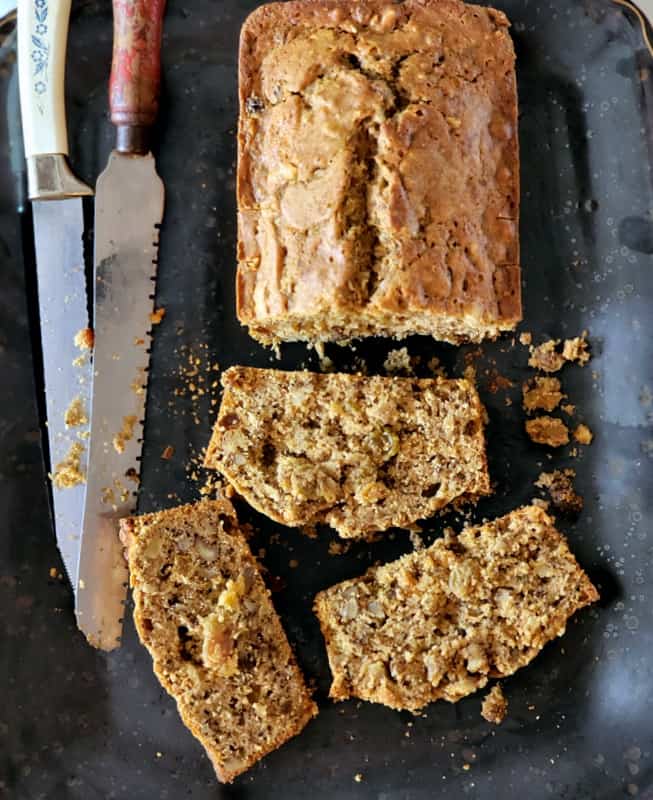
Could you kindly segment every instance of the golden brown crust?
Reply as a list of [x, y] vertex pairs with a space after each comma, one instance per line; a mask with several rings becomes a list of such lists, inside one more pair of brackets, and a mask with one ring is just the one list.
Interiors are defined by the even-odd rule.
[[239, 71], [240, 97], [238, 176], [239, 236], [238, 315], [254, 337], [266, 343], [284, 339], [337, 340], [380, 333], [400, 337], [415, 331], [450, 341], [477, 340], [514, 328], [521, 315], [518, 233], [519, 185], [516, 90], [513, 49], [503, 13], [453, 0], [407, 0], [398, 4], [380, 0], [298, 0], [262, 6], [250, 15], [241, 32]]
[[483, 427], [484, 409], [473, 386], [467, 380], [389, 378], [231, 367], [222, 376], [224, 394], [204, 465], [219, 470], [253, 507], [285, 525], [300, 526], [329, 523], [345, 538], [361, 538], [393, 526], [406, 527], [457, 500], [472, 499], [490, 492]]
[[330, 695], [338, 701], [352, 696], [401, 709], [416, 710], [439, 698], [454, 702], [486, 685], [491, 677], [506, 677], [531, 661], [548, 641], [563, 634], [569, 617], [579, 609], [599, 598], [596, 590], [570, 552], [563, 536], [555, 529], [552, 519], [538, 506], [527, 506], [482, 526], [466, 529], [459, 536], [438, 540], [430, 548], [411, 553], [388, 565], [370, 568], [362, 577], [345, 581], [317, 594], [314, 607], [324, 636], [333, 680]]
[[139, 638], [151, 654], [155, 673], [164, 688], [175, 698], [183, 722], [203, 744], [220, 780], [227, 783], [300, 731], [317, 712], [261, 576], [230, 503], [222, 500], [197, 503], [121, 521], [121, 538], [126, 547], [135, 607], [134, 618]]

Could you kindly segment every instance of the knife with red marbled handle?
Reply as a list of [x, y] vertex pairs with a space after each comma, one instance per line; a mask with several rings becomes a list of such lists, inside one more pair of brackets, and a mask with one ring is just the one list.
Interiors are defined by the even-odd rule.
[[164, 190], [150, 147], [151, 130], [157, 116], [160, 79], [160, 54], [164, 0], [114, 0], [114, 36], [110, 91], [111, 122], [116, 126], [116, 145], [97, 183], [95, 210], [94, 297], [95, 352], [92, 391], [90, 447], [78, 575], [77, 623], [91, 644], [107, 651], [118, 646], [121, 633], [127, 575], [118, 534], [118, 519], [133, 512], [136, 508], [145, 406], [158, 250], [158, 233], [163, 214]]

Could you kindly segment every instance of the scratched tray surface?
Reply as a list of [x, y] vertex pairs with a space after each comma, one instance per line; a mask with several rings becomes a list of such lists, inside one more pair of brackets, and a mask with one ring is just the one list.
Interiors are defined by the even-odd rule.
[[[121, 650], [106, 656], [87, 647], [74, 626], [70, 590], [64, 581], [48, 578], [50, 567], [62, 568], [47, 519], [44, 474], [40, 461], [21, 249], [25, 248], [28, 298], [32, 289], [28, 215], [22, 216], [23, 245], [15, 215], [16, 134], [3, 129], [2, 192], [2, 364], [8, 379], [0, 427], [5, 479], [0, 485], [6, 521], [0, 545], [0, 681], [5, 689], [0, 711], [0, 787], [12, 798], [151, 800], [155, 798], [430, 798], [443, 796], [481, 798], [653, 798], [653, 565], [652, 396], [653, 378], [653, 197], [650, 160], [650, 58], [633, 13], [611, 2], [510, 2], [497, 3], [511, 16], [518, 57], [522, 167], [522, 237], [525, 325], [538, 340], [590, 331], [593, 359], [588, 368], [565, 367], [563, 387], [597, 438], [574, 459], [567, 449], [552, 457], [525, 438], [519, 386], [528, 375], [526, 350], [510, 341], [458, 349], [419, 338], [407, 342], [412, 356], [438, 357], [451, 375], [460, 375], [472, 358], [489, 415], [489, 455], [496, 493], [475, 508], [474, 519], [502, 514], [533, 496], [533, 482], [543, 468], [573, 466], [586, 506], [577, 523], [562, 522], [573, 550], [601, 591], [601, 603], [577, 616], [564, 638], [549, 645], [535, 661], [503, 684], [511, 707], [505, 724], [494, 729], [479, 716], [480, 696], [432, 705], [417, 717], [365, 703], [332, 704], [327, 698], [330, 679], [322, 640], [310, 608], [316, 591], [411, 549], [405, 532], [387, 536], [374, 545], [354, 544], [345, 556], [329, 556], [330, 532], [313, 539], [280, 527], [241, 505], [240, 514], [259, 529], [253, 546], [265, 548], [263, 562], [275, 580], [275, 602], [307, 678], [315, 684], [321, 715], [300, 735], [228, 788], [217, 787], [210, 764], [152, 675], [149, 655], [138, 645], [129, 614]], [[301, 345], [285, 347], [279, 363], [240, 329], [234, 313], [236, 61], [238, 29], [255, 2], [170, 0], [165, 24], [163, 96], [157, 161], [168, 192], [161, 242], [157, 304], [168, 312], [154, 335], [140, 504], [144, 512], [195, 499], [204, 475], [190, 466], [208, 440], [216, 408], [215, 365], [318, 366], [317, 358]], [[68, 87], [73, 163], [83, 178], [94, 182], [111, 147], [112, 133], [105, 114], [111, 41], [110, 4], [75, 3], [69, 52]], [[327, 348], [339, 369], [379, 372], [393, 343], [373, 340], [350, 349]], [[11, 114], [16, 114], [13, 68], [7, 53], [0, 80]], [[458, 519], [451, 516], [424, 524], [427, 544]], [[513, 383], [497, 390], [496, 373]]]

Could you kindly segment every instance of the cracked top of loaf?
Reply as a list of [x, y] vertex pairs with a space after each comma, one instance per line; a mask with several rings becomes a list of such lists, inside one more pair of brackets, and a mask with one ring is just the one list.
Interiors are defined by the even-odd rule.
[[477, 341], [514, 327], [521, 315], [518, 227], [519, 181], [514, 54], [506, 17], [500, 12], [451, 0], [406, 0], [397, 4], [381, 0], [300, 0], [261, 6], [246, 21], [241, 34], [238, 187], [239, 223], [238, 315], [254, 337], [268, 344], [281, 340], [340, 341], [367, 335], [403, 336], [422, 332], [450, 342]]

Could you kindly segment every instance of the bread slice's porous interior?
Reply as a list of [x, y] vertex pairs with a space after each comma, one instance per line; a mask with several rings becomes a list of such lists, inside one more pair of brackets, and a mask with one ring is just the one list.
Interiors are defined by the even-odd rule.
[[563, 634], [570, 615], [599, 598], [596, 590], [571, 553], [563, 536], [555, 529], [552, 519], [538, 506], [527, 506], [482, 526], [465, 529], [460, 535], [437, 540], [432, 546], [409, 554], [390, 564], [371, 568], [362, 576], [336, 585], [316, 595], [315, 608], [325, 640], [333, 679], [330, 695], [339, 700], [351, 697], [382, 703], [394, 708], [416, 710], [434, 700], [443, 699], [453, 702], [485, 686], [490, 678], [506, 677], [530, 662], [548, 641]]
[[240, 529], [232, 505], [225, 501], [207, 501], [121, 521], [121, 536], [126, 545], [135, 607], [134, 618], [140, 639], [152, 655], [154, 670], [164, 688], [175, 698], [184, 723], [203, 744], [221, 780], [227, 782], [301, 730], [317, 712], [277, 616], [257, 564]]
[[405, 527], [456, 501], [472, 500], [491, 491], [485, 455], [484, 409], [472, 384], [466, 380], [390, 378], [232, 367], [223, 373], [224, 394], [205, 462], [206, 466], [218, 469], [250, 504], [273, 519], [292, 527], [327, 522], [344, 538], [363, 538], [392, 527]]

